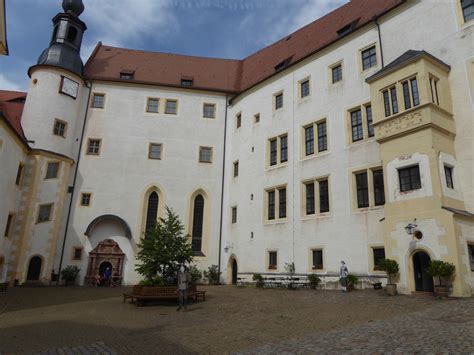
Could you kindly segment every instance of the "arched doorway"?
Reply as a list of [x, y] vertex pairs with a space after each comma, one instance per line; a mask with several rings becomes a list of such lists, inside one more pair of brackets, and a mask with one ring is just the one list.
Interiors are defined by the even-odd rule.
[[232, 264], [232, 283], [233, 285], [237, 285], [237, 279], [238, 271], [237, 262], [234, 258]]
[[30, 260], [28, 268], [27, 277], [27, 281], [35, 281], [39, 280], [40, 276], [42, 263], [42, 259], [38, 256], [33, 256]]
[[107, 268], [109, 268], [111, 271], [111, 275], [112, 275], [114, 270], [113, 270], [111, 262], [105, 261], [101, 263], [99, 269], [99, 275], [102, 277], [104, 277], [104, 274]]
[[412, 256], [413, 262], [414, 275], [415, 283], [415, 291], [433, 292], [434, 288], [433, 283], [433, 278], [428, 274], [427, 270], [430, 260], [431, 260], [428, 254], [422, 251], [418, 251]]

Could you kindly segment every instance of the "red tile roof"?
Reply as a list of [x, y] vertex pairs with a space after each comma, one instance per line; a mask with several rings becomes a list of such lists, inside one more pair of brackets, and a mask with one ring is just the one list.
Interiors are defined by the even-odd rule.
[[27, 93], [23, 92], [11, 91], [6, 91], [0, 90], [0, 115], [4, 117], [8, 123], [14, 130], [21, 139], [26, 143], [26, 139], [21, 125], [21, 118], [23, 110], [24, 104], [24, 100], [26, 99]]
[[275, 67], [286, 60], [285, 68], [315, 53], [341, 38], [337, 32], [347, 25], [354, 23], [353, 31], [371, 22], [374, 17], [380, 16], [400, 5], [407, 0], [353, 0], [348, 3], [269, 46], [241, 60], [233, 60], [188, 56], [156, 52], [131, 50], [106, 46], [99, 43], [86, 64], [85, 71], [85, 76], [92, 79], [120, 81], [120, 72], [134, 72], [132, 82], [179, 87], [183, 77], [193, 77], [193, 88], [233, 93], [239, 93], [244, 91], [275, 74]]

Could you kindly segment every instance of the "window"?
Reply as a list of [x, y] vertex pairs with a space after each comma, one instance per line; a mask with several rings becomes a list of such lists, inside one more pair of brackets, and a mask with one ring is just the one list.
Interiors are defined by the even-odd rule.
[[362, 110], [358, 109], [354, 111], [353, 110], [350, 114], [351, 118], [352, 141], [355, 142], [363, 139], [363, 131], [362, 118], [361, 111]]
[[337, 82], [342, 81], [342, 64], [339, 64], [331, 69], [332, 73], [332, 83], [336, 83]]
[[92, 107], [95, 108], [99, 108], [103, 109], [104, 108], [105, 100], [105, 94], [101, 94], [95, 93], [93, 94], [92, 103]]
[[317, 123], [318, 137], [318, 152], [326, 151], [327, 149], [327, 136], [326, 121], [322, 121], [322, 122]]
[[81, 206], [90, 206], [91, 200], [91, 193], [82, 193], [81, 196]]
[[315, 249], [317, 250], [312, 250], [312, 269], [318, 270], [322, 270], [323, 268], [323, 251], [320, 249]]
[[254, 123], [256, 124], [260, 122], [260, 114], [255, 114], [254, 117]]
[[20, 162], [17, 171], [17, 173], [15, 181], [15, 184], [18, 186], [20, 186], [22, 182], [23, 174], [24, 165], [21, 163]]
[[149, 151], [148, 158], [150, 159], [154, 159], [161, 160], [162, 148], [162, 144], [158, 143], [150, 143], [149, 146]]
[[362, 172], [364, 173], [359, 173], [355, 174], [356, 181], [357, 199], [357, 206], [358, 208], [362, 208], [369, 207], [369, 192], [368, 187], [367, 172]]
[[203, 106], [203, 117], [206, 118], [215, 118], [215, 114], [216, 106], [215, 104], [211, 104], [205, 103]]
[[154, 191], [148, 196], [147, 207], [146, 221], [145, 230], [145, 239], [148, 235], [148, 234], [154, 230], [156, 226], [157, 222], [158, 215], [159, 199], [158, 192]]
[[466, 22], [474, 19], [474, 1], [472, 0], [461, 0], [461, 4], [464, 21]]
[[474, 244], [468, 244], [468, 252], [469, 256], [470, 266], [471, 271], [474, 271]]
[[311, 215], [315, 214], [315, 201], [314, 186], [315, 188], [314, 182], [310, 182], [305, 184], [306, 202], [306, 215]]
[[275, 110], [277, 110], [283, 108], [283, 93], [279, 93], [274, 96], [275, 106]]
[[391, 115], [390, 103], [389, 98], [389, 92], [390, 91], [386, 90], [384, 91], [383, 92], [383, 97], [384, 105], [385, 117], [387, 117]]
[[305, 154], [306, 156], [314, 154], [314, 129], [313, 125], [304, 128], [305, 142]]
[[134, 73], [132, 72], [121, 72], [120, 75], [120, 79], [127, 80], [132, 80], [134, 76]]
[[272, 188], [266, 190], [267, 198], [267, 220], [283, 219], [287, 217], [287, 204], [286, 185], [281, 187]]
[[237, 223], [237, 206], [233, 206], [231, 210], [232, 214], [232, 222], [233, 224]]
[[45, 205], [40, 205], [37, 219], [37, 223], [40, 223], [50, 221], [53, 204], [47, 204]]
[[373, 170], [372, 172], [373, 178], [374, 200], [374, 205], [377, 206], [384, 205], [385, 203], [384, 189], [383, 170], [379, 169], [381, 170]]
[[236, 127], [237, 129], [241, 127], [241, 121], [242, 117], [241, 113], [240, 113], [236, 115]]
[[183, 79], [185, 78], [181, 79], [181, 86], [189, 87], [193, 86], [193, 79]]
[[6, 226], [5, 225], [4, 237], [10, 237], [11, 235], [11, 231], [13, 227], [14, 221], [14, 219], [15, 215], [11, 213], [9, 214], [8, 214]]
[[277, 164], [277, 153], [278, 155], [277, 146], [277, 138], [275, 138], [270, 140], [270, 166], [273, 166]]
[[233, 164], [233, 175], [234, 177], [238, 177], [239, 173], [239, 161], [235, 161]]
[[376, 47], [374, 46], [362, 51], [361, 55], [362, 57], [362, 66], [363, 70], [366, 70], [377, 65], [377, 62]]
[[51, 162], [47, 164], [47, 169], [45, 179], [54, 179], [58, 177], [59, 165], [61, 163], [57, 162]]
[[398, 113], [398, 103], [396, 89], [397, 88], [393, 87], [390, 90], [391, 99], [392, 107], [392, 113], [394, 114]]
[[446, 183], [448, 188], [453, 189], [454, 189], [453, 176], [453, 167], [449, 167], [451, 166], [444, 165], [444, 169], [446, 178]]
[[275, 218], [275, 191], [273, 190], [267, 192], [268, 196], [268, 217], [267, 215], [268, 220], [274, 220]]
[[327, 129], [326, 120], [324, 119], [317, 122], [304, 127], [303, 126], [304, 140], [305, 141], [304, 148], [304, 155], [309, 156], [315, 153], [314, 131], [317, 130], [317, 139], [318, 153], [326, 151], [328, 147], [327, 134]]
[[387, 117], [393, 114], [397, 114], [398, 112], [398, 103], [396, 90], [395, 86], [394, 86], [389, 89], [383, 91], [383, 97], [384, 105], [385, 117]]
[[374, 270], [381, 270], [380, 267], [380, 263], [384, 258], [385, 260], [385, 251], [383, 247], [379, 248], [372, 248], [373, 252], [373, 260]]
[[176, 115], [177, 113], [177, 100], [166, 100], [165, 105], [165, 114], [171, 114]]
[[213, 148], [211, 147], [200, 147], [199, 150], [199, 162], [208, 163], [212, 163], [212, 156]]
[[280, 137], [280, 159], [281, 163], [289, 161], [288, 160], [288, 139], [287, 135], [284, 135]]
[[89, 139], [88, 144], [87, 154], [90, 155], [99, 155], [100, 151], [101, 140], [99, 139]]
[[67, 123], [63, 121], [56, 119], [55, 120], [53, 130], [53, 134], [64, 138], [66, 134], [66, 131]]
[[439, 105], [438, 86], [438, 82], [439, 80], [433, 77], [430, 77], [430, 85], [432, 102], [438, 105]]
[[277, 252], [275, 251], [272, 251], [268, 252], [268, 261], [269, 259], [268, 269], [277, 269]]
[[319, 189], [319, 212], [322, 213], [329, 212], [329, 194], [328, 181], [327, 179], [325, 180], [320, 180], [318, 181]]
[[409, 87], [408, 81], [404, 81], [402, 84], [404, 100], [404, 105], [406, 110], [410, 108], [411, 108], [410, 90]]
[[278, 164], [284, 163], [288, 161], [288, 137], [286, 133], [282, 135], [268, 140], [269, 148], [268, 146], [269, 152], [269, 165], [274, 166]]
[[192, 251], [201, 251], [202, 247], [203, 224], [204, 218], [203, 220], [204, 214], [204, 202], [205, 204], [204, 197], [200, 194], [195, 197], [194, 202], [193, 215], [192, 238]]
[[308, 79], [303, 81], [300, 84], [300, 97], [303, 98], [304, 98], [310, 95], [310, 83]]
[[148, 98], [147, 101], [147, 109], [146, 111], [150, 113], [158, 113], [159, 111], [159, 99], [157, 98]]
[[81, 260], [82, 258], [82, 253], [83, 249], [81, 248], [74, 248], [73, 259], [74, 260]]
[[419, 166], [415, 165], [407, 168], [399, 169], [398, 170], [399, 175], [400, 191], [403, 192], [409, 191], [421, 188], [421, 181], [420, 177]]
[[366, 111], [367, 123], [368, 133], [368, 137], [373, 137], [374, 135], [374, 131], [373, 122], [371, 105], [368, 105], [365, 107]]
[[279, 196], [279, 218], [286, 218], [286, 188], [280, 188], [279, 190], [278, 188]]
[[414, 78], [410, 80], [412, 92], [413, 106], [417, 106], [420, 104], [419, 97], [418, 87], [416, 78]]
[[[313, 181], [302, 182], [304, 186], [305, 200], [304, 198], [305, 204], [303, 212], [307, 216], [315, 215], [317, 213], [321, 214], [326, 213], [330, 211], [329, 195], [329, 178], [320, 178]], [[318, 187], [318, 191], [316, 195], [315, 189], [316, 185]], [[318, 209], [315, 209], [317, 205]]]

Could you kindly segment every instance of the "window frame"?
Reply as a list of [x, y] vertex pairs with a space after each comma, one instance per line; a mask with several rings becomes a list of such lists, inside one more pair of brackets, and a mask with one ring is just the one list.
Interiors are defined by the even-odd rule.
[[[278, 251], [276, 250], [268, 250], [267, 253], [268, 257], [267, 270], [277, 270], [278, 268]], [[274, 255], [275, 262], [273, 265], [272, 262], [272, 255]]]
[[300, 101], [302, 101], [308, 99], [311, 95], [311, 84], [310, 77], [308, 76], [298, 81], [298, 97]]
[[[215, 119], [216, 117], [216, 109], [217, 107], [215, 103], [211, 103], [205, 102], [203, 104], [203, 108], [202, 117], [208, 119]], [[211, 116], [205, 115], [207, 114], [205, 113], [210, 111], [206, 111], [206, 107], [212, 107], [212, 116]]]
[[[373, 246], [371, 247], [372, 251], [372, 270], [375, 271], [382, 271], [379, 264], [381, 260], [386, 258], [385, 251], [385, 247], [383, 246]], [[381, 249], [383, 252], [383, 257], [380, 257], [380, 255], [376, 256], [376, 251], [380, 251]]]
[[[178, 109], [179, 105], [178, 103], [178, 99], [171, 99], [167, 98], [166, 100], [165, 98], [165, 103], [164, 114], [167, 115], [173, 115], [177, 116], [178, 114]], [[175, 103], [175, 111], [173, 112], [169, 111], [168, 108], [168, 104], [171, 103]]]
[[[399, 188], [400, 193], [402, 193], [414, 191], [422, 188], [421, 176], [419, 164], [415, 164], [409, 166], [398, 168], [397, 169], [398, 176]], [[401, 172], [408, 172], [409, 183], [408, 184], [409, 185], [408, 189], [402, 188], [402, 186], [407, 185], [403, 183], [402, 182], [402, 176]], [[417, 173], [418, 185], [414, 186], [415, 181], [412, 180], [413, 176], [412, 175], [412, 169], [416, 169]]]
[[[301, 183], [302, 188], [301, 191], [301, 219], [308, 219], [327, 216], [331, 214], [331, 188], [330, 175], [320, 176], [320, 177], [303, 180]], [[313, 196], [308, 195], [308, 186], [312, 186], [313, 192], [312, 190]], [[323, 196], [322, 183], [326, 183], [326, 190]], [[324, 196], [325, 196], [327, 209], [323, 209]], [[312, 203], [309, 207], [308, 203]]]
[[235, 205], [231, 207], [231, 224], [235, 224], [237, 223], [238, 213], [237, 206]]
[[443, 163], [444, 172], [446, 180], [446, 187], [450, 189], [455, 190], [454, 183], [454, 167], [445, 163], [444, 165]]
[[9, 212], [7, 218], [7, 222], [5, 226], [4, 234], [4, 238], [8, 238], [12, 236], [13, 231], [14, 227], [16, 214], [11, 212]]
[[[94, 92], [92, 94], [91, 106], [89, 107], [96, 109], [105, 109], [106, 97], [106, 93]], [[100, 106], [96, 106], [96, 103], [95, 98], [98, 97], [102, 97], [102, 105]]]
[[[102, 139], [100, 138], [88, 138], [88, 143], [86, 147], [86, 155], [95, 156], [99, 156], [101, 155], [102, 147]], [[91, 152], [90, 153], [91, 142], [93, 142], [94, 141], [98, 141], [99, 143], [97, 151], [97, 153]]]
[[239, 160], [235, 160], [233, 163], [233, 178], [237, 178], [239, 175]]
[[261, 117], [260, 113], [258, 113], [253, 116], [254, 120], [254, 124], [256, 124], [260, 123]]
[[15, 180], [15, 184], [19, 189], [23, 189], [22, 188], [25, 172], [25, 163], [24, 163], [20, 161], [18, 165], [17, 172]]
[[[159, 111], [161, 99], [158, 97], [147, 97], [146, 105], [146, 109], [145, 109], [147, 113], [158, 114], [159, 114]], [[151, 101], [155, 101], [157, 102], [156, 107], [156, 111], [154, 111], [150, 110], [151, 105], [150, 104]]]
[[465, 10], [472, 6], [474, 7], [474, 3], [472, 4], [470, 4], [465, 7], [463, 5], [463, 0], [460, 0], [459, 3], [459, 5], [463, 22], [463, 23], [467, 23], [474, 20], [474, 15], [472, 18], [466, 19], [466, 15]]
[[[284, 132], [277, 136], [274, 136], [267, 139], [267, 155], [265, 165], [268, 170], [287, 165], [290, 158], [290, 150], [289, 152], [290, 145], [288, 132]], [[282, 142], [286, 142], [285, 146]]]
[[[311, 269], [314, 270], [324, 270], [324, 250], [321, 248], [312, 248], [311, 251]], [[315, 253], [319, 253], [318, 252], [320, 253], [320, 257], [321, 263], [319, 264], [315, 263]]]
[[468, 241], [467, 245], [468, 249], [468, 256], [470, 264], [470, 268], [471, 272], [474, 272], [474, 242], [472, 242]]
[[[36, 218], [36, 224], [45, 223], [49, 222], [52, 220], [52, 216], [54, 212], [54, 203], [44, 203], [46, 204], [42, 204], [38, 205], [38, 210]], [[40, 220], [41, 213], [41, 209], [44, 207], [48, 207], [49, 205], [50, 209], [49, 207], [48, 219], [42, 219]]]
[[[265, 189], [264, 192], [265, 196], [264, 201], [264, 222], [269, 224], [272, 223], [282, 223], [287, 221], [288, 217], [288, 189], [286, 184], [275, 186]], [[284, 199], [282, 199], [282, 192], [280, 191], [284, 191]]]
[[[162, 160], [163, 150], [163, 144], [161, 143], [154, 142], [150, 142], [148, 148], [148, 159], [153, 160]], [[160, 150], [159, 157], [152, 157], [152, 147], [156, 147], [160, 147]]]
[[[73, 247], [72, 254], [72, 260], [82, 260], [84, 247]], [[77, 255], [77, 251], [80, 251], [80, 255], [78, 257]]]
[[236, 121], [235, 125], [237, 131], [238, 130], [241, 128], [242, 124], [242, 112], [240, 112], [235, 115], [235, 123]]
[[[274, 112], [281, 111], [284, 107], [284, 92], [283, 90], [273, 94], [273, 110]], [[280, 100], [279, 102], [279, 97], [281, 97], [281, 104], [279, 107]]]
[[[61, 167], [61, 162], [59, 161], [48, 161], [46, 165], [46, 170], [44, 178], [44, 180], [48, 180], [57, 179], [59, 178], [60, 169]], [[54, 176], [50, 176], [48, 175], [50, 171], [50, 166], [54, 165], [53, 164], [57, 166]]]
[[[329, 86], [342, 84], [344, 81], [344, 60], [340, 60], [328, 66], [327, 75], [328, 84]], [[340, 68], [341, 79], [335, 82], [334, 83], [333, 70], [337, 68], [337, 67], [341, 67]]]
[[[379, 65], [378, 51], [376, 43], [373, 43], [365, 47], [360, 50], [361, 72], [365, 72], [373, 68], [375, 68]], [[372, 59], [369, 60], [371, 65], [366, 67], [365, 63], [364, 61], [368, 58], [375, 58], [374, 64]], [[364, 53], [371, 51], [372, 50], [374, 50], [374, 53], [369, 55], [369, 57], [365, 58], [364, 57]]]
[[[207, 146], [199, 146], [199, 155], [198, 159], [199, 163], [211, 164], [213, 161], [213, 156], [214, 152], [213, 151], [213, 147]], [[202, 151], [206, 149], [209, 149], [210, 151], [210, 157], [209, 161], [205, 160], [202, 160]]]
[[[81, 192], [79, 203], [80, 206], [83, 207], [87, 207], [91, 206], [92, 202], [92, 193], [90, 192]], [[87, 198], [87, 204], [83, 203], [85, 202], [85, 198]]]
[[[55, 118], [53, 126], [53, 135], [63, 138], [66, 138], [67, 129], [68, 123], [65, 121]], [[56, 132], [57, 131], [56, 129], [58, 124], [60, 124], [64, 126], [62, 133]]]

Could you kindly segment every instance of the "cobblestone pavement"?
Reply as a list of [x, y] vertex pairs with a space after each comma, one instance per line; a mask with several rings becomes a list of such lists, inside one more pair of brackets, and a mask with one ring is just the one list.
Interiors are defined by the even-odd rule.
[[63, 355], [84, 354], [111, 355], [115, 355], [118, 353], [102, 342], [99, 342], [91, 344], [82, 346], [74, 347], [65, 347], [34, 353], [36, 355]]
[[390, 353], [451, 353], [474, 354], [474, 304], [473, 299], [467, 300], [453, 300], [441, 301], [433, 307], [423, 311], [398, 316], [385, 320], [373, 321], [368, 324], [343, 327], [337, 330], [318, 333], [298, 339], [277, 343], [271, 343], [255, 348], [244, 351], [237, 352], [233, 354], [287, 354], [342, 353], [369, 353], [373, 354]]

